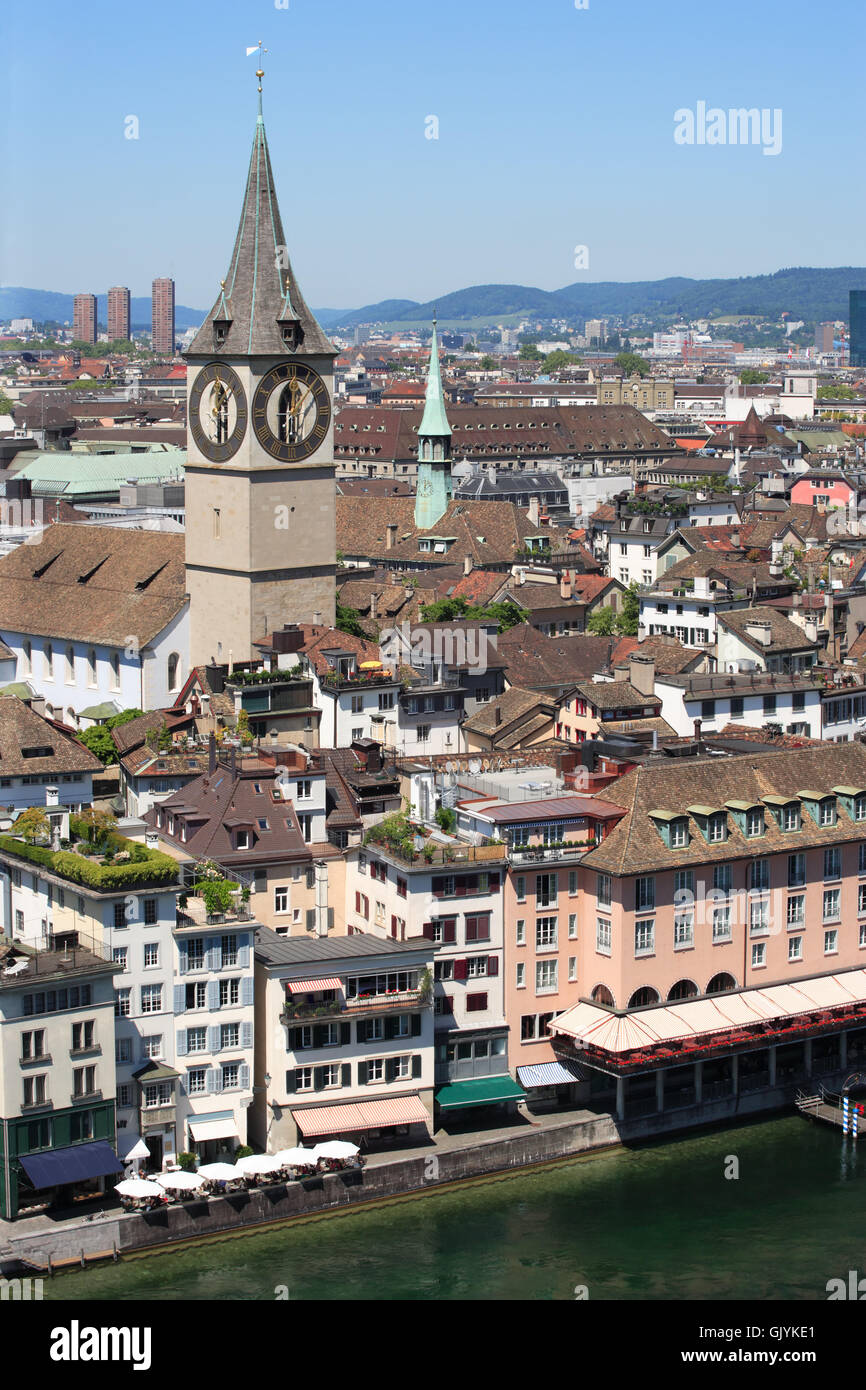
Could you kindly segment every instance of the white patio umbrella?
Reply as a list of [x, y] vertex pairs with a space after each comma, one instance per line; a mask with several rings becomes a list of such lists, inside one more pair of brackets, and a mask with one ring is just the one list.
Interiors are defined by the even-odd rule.
[[313, 1166], [316, 1161], [313, 1155], [313, 1150], [299, 1147], [280, 1150], [274, 1157], [280, 1162], [281, 1166], [302, 1166], [306, 1165]]
[[126, 1142], [129, 1143], [129, 1139], [135, 1139], [130, 1148], [125, 1148], [121, 1145], [121, 1151], [119, 1155], [122, 1161], [126, 1164], [139, 1159], [150, 1159], [150, 1152], [147, 1145], [142, 1139], [130, 1135]]
[[337, 1140], [331, 1140], [316, 1145], [312, 1152], [316, 1161], [321, 1158], [340, 1159], [357, 1155], [360, 1151], [358, 1146], [347, 1141]]
[[276, 1155], [260, 1154], [246, 1156], [237, 1160], [236, 1167], [240, 1173], [252, 1175], [267, 1174], [278, 1171], [283, 1165]]
[[213, 1181], [231, 1181], [244, 1175], [238, 1171], [235, 1165], [223, 1162], [215, 1162], [201, 1166], [198, 1170], [198, 1175]]
[[182, 1190], [193, 1190], [201, 1187], [201, 1180], [197, 1174], [181, 1170], [169, 1173], [161, 1173], [154, 1175], [154, 1181], [164, 1188]]
[[115, 1185], [115, 1189], [120, 1195], [135, 1198], [160, 1197], [164, 1196], [163, 1189], [155, 1182], [137, 1178], [123, 1180]]

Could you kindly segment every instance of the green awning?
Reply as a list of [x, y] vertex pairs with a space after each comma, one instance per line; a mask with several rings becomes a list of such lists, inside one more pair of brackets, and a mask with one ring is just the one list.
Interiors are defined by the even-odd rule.
[[0, 689], [0, 695], [8, 695], [15, 696], [22, 699], [28, 699], [33, 698], [35, 692], [31, 688], [26, 682], [13, 682]]
[[118, 706], [112, 701], [108, 701], [89, 707], [81, 711], [79, 717], [86, 718], [97, 721], [102, 720], [106, 720], [113, 717], [120, 712]]
[[435, 1094], [435, 1099], [440, 1109], [446, 1110], [471, 1107], [508, 1100], [523, 1100], [526, 1096], [524, 1089], [507, 1075], [454, 1082], [440, 1088]]

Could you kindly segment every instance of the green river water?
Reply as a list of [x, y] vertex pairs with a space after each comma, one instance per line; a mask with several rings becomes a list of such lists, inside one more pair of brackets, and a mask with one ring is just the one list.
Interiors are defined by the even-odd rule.
[[[826, 1300], [826, 1282], [854, 1270], [866, 1275], [866, 1135], [857, 1150], [836, 1131], [791, 1116], [636, 1149], [612, 1152], [357, 1211], [313, 1219], [59, 1276], [46, 1283], [45, 1298], [107, 1300], [274, 1300], [281, 1285], [290, 1300], [571, 1300], [583, 1284], [591, 1300], [770, 1299]], [[730, 1157], [738, 1159], [739, 1177], [726, 1178]]]

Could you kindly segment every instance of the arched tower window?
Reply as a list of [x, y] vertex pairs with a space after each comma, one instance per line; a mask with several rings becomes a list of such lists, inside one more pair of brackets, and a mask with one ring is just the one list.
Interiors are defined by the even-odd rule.
[[174, 652], [168, 656], [167, 669], [168, 687], [169, 691], [173, 691], [177, 689], [178, 683], [179, 668], [180, 658], [178, 653]]

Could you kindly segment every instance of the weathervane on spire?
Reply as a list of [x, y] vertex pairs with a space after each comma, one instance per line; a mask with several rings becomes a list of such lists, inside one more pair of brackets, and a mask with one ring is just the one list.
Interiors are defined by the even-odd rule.
[[259, 115], [262, 115], [262, 79], [264, 75], [264, 70], [261, 64], [264, 54], [268, 52], [268, 49], [263, 47], [263, 41], [260, 40], [257, 45], [245, 48], [247, 57], [254, 53], [259, 53], [260, 64], [256, 71], [256, 77], [258, 78], [259, 110]]

